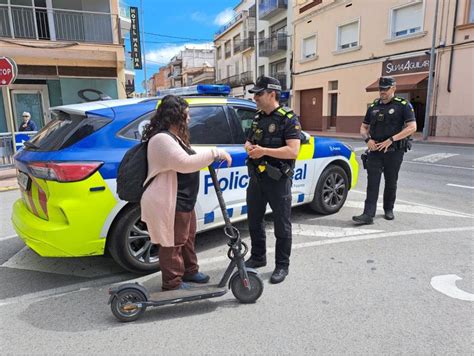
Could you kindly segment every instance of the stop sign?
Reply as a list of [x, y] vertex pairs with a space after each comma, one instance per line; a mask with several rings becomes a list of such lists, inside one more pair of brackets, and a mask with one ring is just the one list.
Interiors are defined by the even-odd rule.
[[0, 86], [8, 85], [14, 82], [15, 79], [17, 75], [17, 68], [16, 64], [11, 58], [5, 57], [0, 57]]

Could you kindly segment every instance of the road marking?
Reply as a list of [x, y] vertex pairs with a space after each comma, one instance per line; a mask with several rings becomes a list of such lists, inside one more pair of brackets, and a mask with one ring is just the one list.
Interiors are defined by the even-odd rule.
[[46, 258], [40, 256], [28, 247], [24, 247], [7, 261], [0, 266], [3, 267], [57, 274], [79, 277], [94, 278], [109, 276], [123, 271], [111, 258], [107, 259], [102, 256], [70, 258]]
[[18, 235], [9, 235], [11, 236], [0, 237], [0, 241], [3, 241], [18, 237]]
[[448, 183], [448, 184], [445, 185], [449, 186], [463, 188], [470, 189], [474, 189], [474, 187], [472, 186], [468, 186], [453, 184]]
[[367, 146], [363, 146], [361, 147], [355, 147], [354, 150], [356, 152], [365, 151], [367, 148]]
[[470, 170], [474, 170], [474, 168], [465, 167], [459, 166], [455, 166], [438, 164], [430, 163], [418, 162], [408, 161], [404, 161], [404, 163], [415, 164], [420, 165], [424, 165], [431, 166], [448, 168], [459, 169]]
[[465, 301], [474, 301], [474, 294], [469, 293], [464, 291], [460, 289], [456, 286], [456, 281], [463, 279], [455, 274], [450, 275], [442, 275], [436, 276], [431, 279], [431, 285], [435, 290], [448, 296], [457, 299]]
[[432, 154], [425, 156], [420, 157], [413, 159], [413, 161], [422, 162], [434, 163], [444, 159], [456, 156], [460, 155], [459, 154], [447, 153], [434, 153], [436, 154]]
[[[474, 215], [472, 214], [461, 212], [456, 211], [448, 209], [441, 208], [428, 205], [409, 201], [401, 199], [397, 199], [397, 202], [399, 202], [408, 204], [416, 206], [424, 207], [434, 209], [441, 211], [447, 212], [470, 218], [474, 218]], [[366, 195], [366, 192], [360, 191], [353, 189], [349, 191], [352, 192], [359, 194]], [[379, 199], [383, 199], [383, 197], [379, 195]]]
[[[374, 233], [379, 233], [385, 230], [366, 229], [362, 229], [355, 227], [345, 228], [329, 226], [318, 225], [302, 224], [292, 224], [292, 230], [293, 234], [303, 236], [305, 236], [335, 238], [349, 236], [354, 236], [367, 234]], [[320, 220], [319, 216], [318, 218], [314, 218], [306, 219], [307, 221]], [[274, 232], [273, 228], [267, 228], [267, 230], [270, 234]]]
[[[434, 208], [418, 206], [403, 204], [396, 204], [394, 210], [395, 212], [416, 214], [433, 215], [443, 216], [460, 217], [465, 217], [464, 215], [457, 213], [450, 212], [444, 211]], [[344, 207], [363, 209], [364, 207], [364, 202], [358, 201], [345, 201]], [[383, 204], [378, 202], [377, 207], [379, 209], [383, 209]]]

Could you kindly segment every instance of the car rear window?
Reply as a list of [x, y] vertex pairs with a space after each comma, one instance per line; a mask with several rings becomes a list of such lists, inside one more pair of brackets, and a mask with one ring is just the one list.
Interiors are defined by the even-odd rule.
[[102, 128], [111, 121], [111, 119], [102, 117], [90, 117], [66, 113], [61, 111], [52, 112], [53, 119], [34, 136], [30, 141], [31, 144], [27, 145], [26, 149], [33, 149], [39, 151], [50, 151], [59, 150], [68, 147], [81, 140]]

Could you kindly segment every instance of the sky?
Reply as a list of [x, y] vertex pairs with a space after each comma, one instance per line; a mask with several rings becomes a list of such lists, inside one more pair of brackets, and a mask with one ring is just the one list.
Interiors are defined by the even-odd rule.
[[[146, 73], [148, 78], [162, 66], [167, 64], [171, 58], [186, 46], [198, 48], [212, 48], [214, 35], [219, 28], [233, 18], [233, 9], [240, 1], [234, 0], [124, 0], [124, 5], [140, 7], [140, 1], [143, 6], [143, 18], [139, 20], [140, 29], [144, 28], [145, 35]], [[144, 70], [135, 70], [135, 86], [136, 92], [144, 92], [142, 85], [144, 78]], [[130, 51], [130, 40], [126, 39], [126, 50]]]

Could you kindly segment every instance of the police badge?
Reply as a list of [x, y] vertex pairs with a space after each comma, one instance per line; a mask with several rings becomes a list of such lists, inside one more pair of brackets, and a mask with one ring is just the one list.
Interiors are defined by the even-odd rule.
[[269, 133], [274, 133], [276, 129], [276, 125], [273, 123], [269, 125], [268, 129]]

